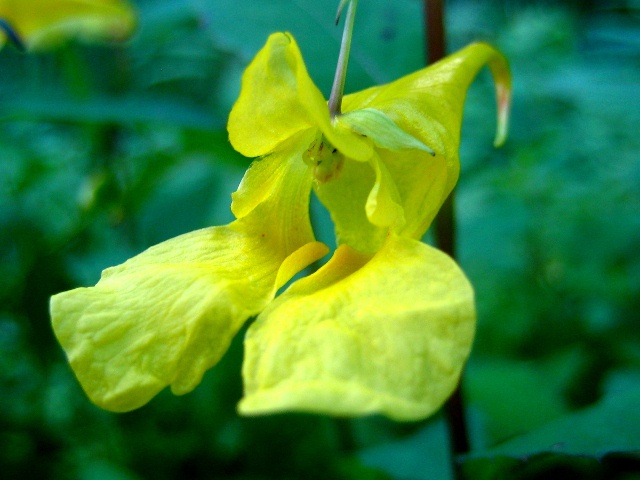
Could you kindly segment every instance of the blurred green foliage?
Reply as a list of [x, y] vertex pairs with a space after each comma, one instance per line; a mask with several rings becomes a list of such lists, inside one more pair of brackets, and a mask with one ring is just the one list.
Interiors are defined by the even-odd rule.
[[[182, 398], [164, 392], [141, 410], [116, 416], [93, 407], [80, 390], [51, 332], [47, 300], [52, 293], [98, 281], [100, 269], [119, 263], [154, 243], [193, 229], [230, 221], [229, 198], [250, 161], [232, 151], [225, 133], [226, 116], [237, 95], [242, 69], [273, 30], [289, 30], [297, 37], [312, 75], [326, 95], [330, 87], [341, 31], [332, 24], [335, 0], [253, 0], [242, 2], [215, 0], [139, 0], [140, 30], [127, 45], [83, 45], [73, 42], [54, 52], [24, 55], [9, 47], [0, 51], [0, 467], [2, 478], [119, 479], [227, 478], [232, 479], [407, 479], [450, 478], [444, 425], [439, 416], [422, 424], [396, 424], [378, 417], [344, 421], [305, 414], [241, 419], [234, 411], [240, 392], [241, 338], [194, 392]], [[469, 478], [640, 478], [640, 419], [636, 410], [640, 391], [640, 178], [640, 3], [633, 0], [591, 2], [459, 1], [447, 4], [448, 41], [452, 50], [478, 38], [496, 44], [511, 61], [514, 79], [514, 104], [510, 137], [504, 149], [492, 149], [494, 104], [489, 75], [482, 76], [469, 93], [463, 130], [463, 169], [457, 198], [460, 262], [475, 286], [479, 310], [478, 337], [464, 382], [475, 455], [460, 459]], [[348, 92], [393, 79], [421, 67], [423, 61], [421, 7], [417, 0], [361, 2], [347, 88]], [[333, 235], [316, 207], [312, 209], [323, 239]]]

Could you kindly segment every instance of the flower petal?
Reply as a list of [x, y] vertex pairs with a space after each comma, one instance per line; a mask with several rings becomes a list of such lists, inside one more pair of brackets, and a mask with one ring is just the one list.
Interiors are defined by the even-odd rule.
[[346, 244], [362, 252], [376, 252], [387, 238], [388, 227], [381, 227], [374, 224], [369, 220], [365, 207], [376, 183], [376, 174], [369, 162], [363, 162], [345, 161], [339, 174], [330, 181], [323, 183], [315, 183], [313, 187], [319, 199], [330, 213], [335, 226], [335, 231], [338, 244]]
[[[91, 38], [123, 39], [130, 35], [136, 24], [135, 12], [126, 0], [0, 0], [0, 17], [9, 23], [17, 32], [28, 48], [35, 49], [47, 47], [63, 38], [73, 36], [79, 36]], [[5, 42], [4, 38], [0, 33], [0, 47]]]
[[104, 271], [101, 279], [95, 287], [77, 289], [55, 295], [50, 303], [54, 330], [83, 388], [97, 405], [112, 411], [127, 411], [143, 405], [168, 384], [176, 394], [188, 393], [199, 383], [205, 371], [217, 363], [227, 349], [231, 340], [245, 321], [262, 310], [273, 298], [277, 290], [298, 272], [328, 252], [327, 246], [314, 241], [308, 217], [310, 178], [304, 164], [287, 162], [287, 158], [279, 158], [280, 164], [290, 167], [289, 174], [275, 175], [269, 193], [249, 207], [244, 207], [243, 216], [229, 225], [196, 231], [159, 244], [122, 264]]
[[406, 225], [397, 233], [419, 239], [426, 231], [438, 210], [457, 182], [460, 167], [459, 156], [460, 132], [464, 102], [469, 85], [483, 66], [488, 65], [494, 76], [498, 100], [498, 129], [495, 143], [499, 144], [505, 138], [510, 95], [510, 77], [507, 62], [498, 51], [484, 43], [475, 43], [431, 66], [386, 85], [375, 87], [343, 97], [343, 110], [346, 116], [353, 111], [372, 108], [382, 112], [407, 134], [433, 149], [436, 153], [435, 157], [420, 151], [393, 151], [380, 149], [379, 153], [391, 175], [399, 192], [405, 212]]
[[319, 199], [330, 213], [335, 226], [336, 235], [338, 244], [347, 244], [358, 251], [372, 253], [380, 249], [387, 237], [390, 228], [401, 229], [405, 222], [405, 217], [401, 199], [394, 181], [385, 164], [375, 152], [368, 162], [345, 162], [339, 175], [330, 181], [323, 183], [314, 183], [313, 187]]
[[230, 113], [228, 124], [229, 139], [235, 149], [247, 157], [255, 157], [268, 154], [274, 151], [278, 145], [296, 133], [302, 130], [317, 126], [312, 115], [307, 110], [300, 97], [301, 92], [307, 102], [312, 105], [312, 112], [326, 108], [322, 95], [310, 79], [295, 40], [289, 34], [275, 33], [269, 37], [266, 44], [258, 53], [243, 74], [241, 92]]
[[273, 297], [277, 288], [283, 284], [295, 273], [328, 252], [325, 246], [317, 242], [307, 244], [294, 254], [292, 263], [274, 253], [268, 242], [263, 242], [247, 232], [241, 220], [227, 226], [210, 228], [190, 233], [157, 245], [119, 266], [105, 270], [101, 279], [95, 287], [77, 289], [55, 295], [50, 302], [54, 330], [80, 383], [92, 401], [102, 408], [114, 411], [128, 411], [142, 406], [169, 384], [175, 394], [187, 393], [197, 386], [206, 370], [215, 365], [225, 352], [231, 340], [247, 318], [258, 313]]
[[398, 190], [388, 170], [377, 154], [370, 160], [376, 176], [376, 181], [368, 196], [365, 210], [367, 217], [371, 223], [379, 227], [390, 227], [399, 228], [405, 223], [404, 212]]
[[312, 184], [317, 196], [330, 213], [335, 226], [338, 244], [347, 244], [360, 251], [372, 253], [378, 250], [385, 241], [389, 228], [402, 236], [418, 239], [425, 233], [440, 208], [445, 195], [447, 167], [441, 156], [432, 157], [427, 151], [405, 150], [394, 151], [378, 148], [369, 162], [345, 162], [339, 174], [329, 182]]
[[[267, 199], [279, 203], [272, 208], [280, 215], [290, 212], [295, 216], [304, 216], [308, 210], [308, 198], [313, 176], [302, 159], [302, 155], [314, 137], [315, 129], [306, 129], [285, 140], [280, 149], [259, 159], [254, 160], [242, 179], [237, 191], [232, 194], [232, 204], [231, 208], [236, 218], [243, 218], [258, 205]], [[308, 222], [304, 222], [299, 226], [309, 226]]]
[[447, 164], [440, 155], [432, 156], [425, 152], [409, 151], [397, 151], [379, 150], [379, 157], [387, 169], [390, 180], [396, 188], [401, 199], [399, 203], [403, 208], [405, 222], [393, 231], [403, 236], [420, 240], [429, 227], [449, 193], [446, 179], [450, 173], [447, 169]]
[[243, 73], [241, 92], [230, 114], [228, 125], [229, 138], [235, 150], [248, 157], [255, 157], [269, 154], [275, 151], [281, 143], [302, 130], [311, 128], [320, 129], [327, 137], [333, 146], [349, 157], [364, 161], [368, 159], [372, 152], [371, 145], [362, 138], [345, 129], [334, 127], [330, 120], [328, 107], [322, 94], [310, 78], [298, 46], [293, 37], [287, 33], [274, 33], [268, 39], [266, 43]]
[[316, 273], [295, 283], [265, 309], [248, 331], [245, 341], [245, 358], [243, 369], [245, 396], [239, 404], [240, 413], [249, 415], [288, 411], [304, 411], [340, 415], [358, 415], [381, 413], [397, 420], [419, 420], [436, 411], [456, 387], [462, 367], [469, 353], [475, 326], [475, 313], [472, 287], [456, 264], [442, 252], [417, 241], [392, 235], [381, 250], [373, 256], [360, 254], [347, 246], [340, 246], [330, 261]]

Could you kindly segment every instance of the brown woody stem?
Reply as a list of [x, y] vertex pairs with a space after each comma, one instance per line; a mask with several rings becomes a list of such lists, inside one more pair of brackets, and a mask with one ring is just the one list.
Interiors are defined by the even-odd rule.
[[[445, 416], [448, 427], [450, 438], [451, 461], [456, 479], [462, 479], [462, 474], [456, 460], [457, 455], [467, 453], [470, 449], [462, 392], [459, 384], [445, 406]], [[443, 0], [424, 0], [424, 23], [426, 31], [426, 43], [425, 47], [427, 64], [435, 63], [445, 56], [446, 49]], [[455, 218], [455, 189], [450, 194], [440, 210], [435, 222], [435, 240], [438, 247], [450, 256], [455, 259], [455, 243], [456, 239]]]

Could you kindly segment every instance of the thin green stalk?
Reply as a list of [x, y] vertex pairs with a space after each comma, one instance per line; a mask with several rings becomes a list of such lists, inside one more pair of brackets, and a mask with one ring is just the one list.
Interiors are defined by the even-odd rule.
[[[462, 475], [455, 456], [469, 452], [470, 448], [462, 391], [459, 384], [445, 406], [445, 415], [450, 437], [451, 460], [455, 478], [461, 479]], [[446, 50], [443, 0], [424, 0], [424, 21], [426, 33], [426, 54], [427, 64], [433, 63], [444, 57]], [[435, 221], [435, 238], [437, 246], [455, 260], [456, 227], [455, 222], [455, 189], [449, 196], [443, 205]]]
[[[358, 0], [351, 0], [349, 4], [344, 27], [340, 51], [333, 84], [328, 104], [331, 116], [331, 118], [341, 114], [341, 107], [344, 89], [353, 31], [355, 16]], [[341, 12], [347, 0], [342, 0], [339, 7], [336, 19], [336, 24], [339, 20]]]

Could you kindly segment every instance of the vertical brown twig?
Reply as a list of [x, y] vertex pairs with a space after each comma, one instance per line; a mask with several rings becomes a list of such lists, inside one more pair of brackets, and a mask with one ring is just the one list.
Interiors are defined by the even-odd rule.
[[[448, 427], [450, 438], [451, 459], [454, 473], [456, 478], [461, 479], [461, 473], [455, 458], [457, 455], [465, 453], [470, 450], [462, 392], [459, 384], [445, 406], [445, 415]], [[444, 57], [446, 50], [443, 0], [424, 0], [425, 47], [427, 64], [433, 63]], [[455, 189], [450, 194], [440, 210], [435, 222], [435, 240], [438, 247], [450, 256], [455, 259], [455, 240], [456, 236], [454, 212], [455, 198]]]
[[427, 64], [435, 63], [446, 55], [446, 51], [444, 17], [444, 9], [443, 0], [424, 0], [424, 17], [426, 49], [426, 56]]

